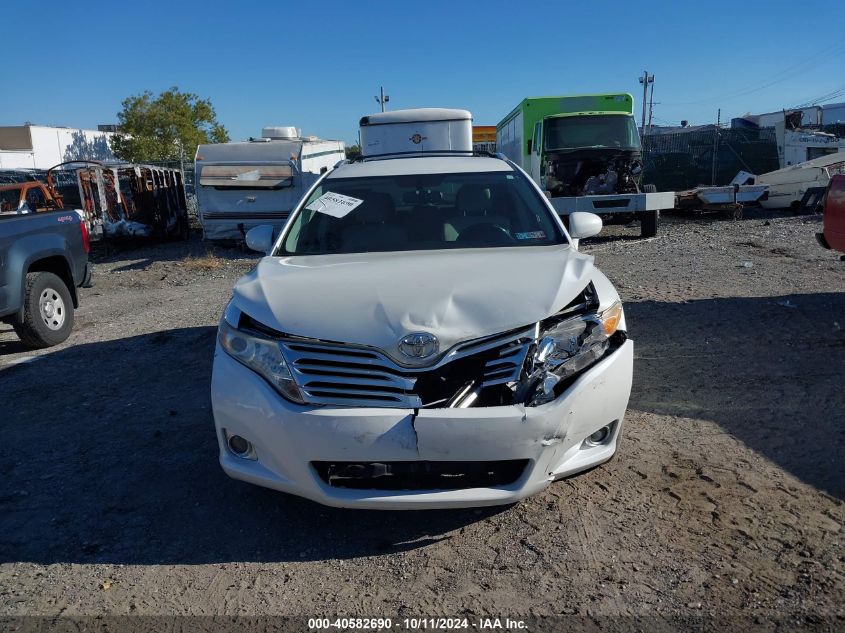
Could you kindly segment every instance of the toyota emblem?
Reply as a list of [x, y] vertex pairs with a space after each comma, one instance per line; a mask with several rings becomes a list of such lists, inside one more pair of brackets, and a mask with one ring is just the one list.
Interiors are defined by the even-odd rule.
[[399, 343], [399, 350], [406, 356], [411, 358], [422, 359], [427, 358], [437, 353], [439, 346], [438, 340], [433, 334], [422, 332], [412, 333], [402, 338]]

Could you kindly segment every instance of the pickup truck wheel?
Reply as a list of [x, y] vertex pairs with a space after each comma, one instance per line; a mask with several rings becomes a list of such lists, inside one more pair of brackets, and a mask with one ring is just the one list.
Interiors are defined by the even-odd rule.
[[656, 236], [659, 219], [659, 210], [654, 210], [652, 211], [647, 211], [641, 214], [641, 236], [644, 238], [648, 238]]
[[25, 345], [35, 348], [43, 348], [61, 343], [69, 337], [74, 321], [73, 303], [68, 289], [63, 280], [53, 273], [45, 272], [27, 273], [24, 302], [23, 320], [13, 326], [15, 331]]

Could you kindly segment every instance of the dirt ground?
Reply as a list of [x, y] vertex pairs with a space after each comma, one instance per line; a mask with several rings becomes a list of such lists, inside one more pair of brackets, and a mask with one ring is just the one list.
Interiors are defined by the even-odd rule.
[[613, 227], [584, 246], [621, 292], [636, 352], [634, 386], [618, 458], [514, 506], [481, 510], [390, 513], [336, 510], [231, 480], [219, 468], [209, 397], [211, 359], [217, 320], [234, 281], [257, 260], [239, 249], [212, 247], [197, 240], [96, 253], [93, 289], [84, 289], [75, 332], [66, 345], [36, 353], [23, 349], [6, 325], [0, 332], [0, 615], [202, 615], [517, 616], [566, 615], [623, 627], [645, 617], [652, 625], [673, 618], [697, 626], [711, 618], [728, 618], [732, 627], [845, 629], [843, 520], [845, 489], [845, 261], [816, 245], [819, 217], [755, 212], [734, 223], [713, 217], [665, 218], [658, 238], [640, 241], [637, 228]]

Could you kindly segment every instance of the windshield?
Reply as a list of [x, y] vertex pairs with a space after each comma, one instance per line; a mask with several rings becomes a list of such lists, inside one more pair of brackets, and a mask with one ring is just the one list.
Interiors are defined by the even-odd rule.
[[544, 123], [544, 149], [549, 150], [591, 148], [633, 149], [640, 150], [640, 143], [637, 129], [633, 118], [626, 115], [586, 115], [546, 119]]
[[566, 239], [538, 192], [520, 175], [513, 172], [486, 172], [347, 178], [328, 178], [310, 195], [304, 206], [294, 219], [277, 255], [304, 255], [516, 246], [539, 246], [566, 243]]

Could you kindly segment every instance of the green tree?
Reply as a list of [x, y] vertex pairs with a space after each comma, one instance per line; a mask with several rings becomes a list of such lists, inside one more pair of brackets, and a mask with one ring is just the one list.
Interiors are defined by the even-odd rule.
[[217, 120], [211, 102], [194, 94], [180, 92], [176, 86], [155, 97], [151, 91], [129, 97], [122, 102], [122, 111], [118, 113], [119, 133], [112, 139], [112, 149], [118, 158], [131, 162], [157, 161], [179, 159], [192, 159], [199, 144], [228, 142], [229, 138], [228, 132]]
[[361, 150], [359, 145], [355, 144], [350, 146], [346, 146], [345, 151], [345, 155], [347, 159], [351, 159], [356, 158], [361, 155]]

